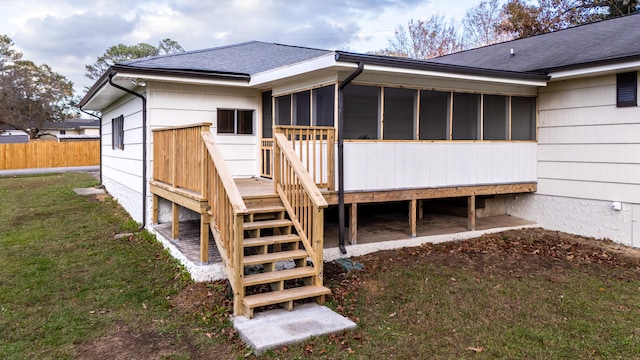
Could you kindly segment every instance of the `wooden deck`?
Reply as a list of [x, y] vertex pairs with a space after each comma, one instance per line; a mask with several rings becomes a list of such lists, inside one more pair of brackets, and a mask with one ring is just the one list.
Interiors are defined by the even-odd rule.
[[[163, 236], [167, 239], [171, 240], [172, 244], [192, 262], [195, 264], [200, 264], [200, 220], [192, 220], [190, 221], [183, 221], [179, 222], [179, 239], [176, 241], [172, 240], [171, 232], [172, 223], [170, 222], [155, 225], [155, 229]], [[209, 259], [209, 263], [217, 263], [221, 261], [221, 257], [217, 249], [214, 238], [209, 233], [209, 244], [208, 249]]]
[[239, 191], [243, 198], [276, 195], [274, 187], [273, 179], [257, 178], [236, 178], [235, 181], [237, 188], [238, 186]]

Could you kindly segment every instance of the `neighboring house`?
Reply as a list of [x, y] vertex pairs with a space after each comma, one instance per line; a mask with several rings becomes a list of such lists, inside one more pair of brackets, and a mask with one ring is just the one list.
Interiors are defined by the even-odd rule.
[[76, 141], [99, 140], [100, 136], [100, 124], [99, 120], [70, 118], [60, 122], [45, 122], [37, 134], [37, 138], [43, 140], [72, 141]]
[[[145, 223], [173, 221], [173, 238], [178, 238], [178, 218], [201, 218], [201, 261], [207, 262], [205, 237], [210, 225], [235, 293], [236, 313], [251, 316], [253, 307], [282, 302], [288, 305], [297, 290], [285, 289], [285, 280], [303, 277], [311, 292], [298, 297], [322, 297], [322, 207], [349, 203], [350, 240], [357, 241], [357, 204], [407, 201], [409, 205], [408, 235], [414, 235], [423, 200], [457, 198], [466, 200], [469, 230], [474, 228], [477, 207], [485, 206], [495, 212], [527, 218], [551, 229], [614, 240], [627, 245], [640, 246], [640, 170], [640, 112], [637, 101], [640, 44], [632, 30], [640, 25], [640, 15], [634, 15], [424, 61], [256, 42], [129, 61], [115, 65], [94, 84], [80, 104], [85, 109], [102, 111], [102, 173], [104, 185], [136, 220]], [[249, 194], [230, 181], [227, 172], [234, 178], [274, 177], [266, 195]], [[297, 264], [296, 270], [275, 271], [273, 250], [282, 248]], [[246, 284], [271, 283], [276, 291], [274, 297], [243, 296]], [[252, 261], [263, 265], [267, 275], [244, 275], [243, 268]], [[237, 250], [238, 236], [258, 254]], [[267, 213], [272, 216], [269, 230], [257, 220]], [[301, 276], [307, 256], [315, 272]], [[188, 129], [160, 129], [211, 122], [212, 127], [198, 125]], [[306, 252], [299, 254], [300, 242]]]
[[19, 143], [29, 143], [29, 135], [25, 132], [20, 130], [10, 129], [0, 129], [0, 144]]

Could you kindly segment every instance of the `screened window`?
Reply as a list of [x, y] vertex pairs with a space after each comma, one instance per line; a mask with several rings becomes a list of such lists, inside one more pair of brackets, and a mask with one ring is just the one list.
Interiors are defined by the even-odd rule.
[[300, 126], [310, 126], [310, 91], [309, 90], [293, 94], [293, 99], [294, 115], [293, 124]]
[[450, 107], [450, 93], [438, 91], [424, 90], [420, 94], [420, 101], [419, 128], [420, 134], [419, 138], [422, 140], [448, 140], [448, 130]]
[[334, 126], [335, 102], [335, 85], [331, 85], [318, 88], [313, 90], [314, 117], [315, 125], [320, 126]]
[[452, 136], [452, 140], [478, 140], [478, 135], [480, 108], [480, 94], [460, 93], [454, 93], [453, 102]]
[[229, 109], [217, 109], [217, 134], [253, 134], [253, 110]]
[[124, 117], [125, 116], [121, 115], [112, 119], [112, 149], [117, 149], [124, 150]]
[[272, 138], [272, 91], [262, 92], [262, 138]]
[[532, 97], [514, 97], [511, 98], [511, 125], [512, 129], [511, 140], [536, 140], [536, 98]]
[[637, 72], [628, 72], [626, 73], [621, 73], [617, 74], [617, 107], [628, 107], [637, 106]]
[[275, 103], [276, 110], [275, 125], [291, 125], [291, 103], [292, 95], [285, 95], [276, 98]]
[[416, 90], [397, 88], [384, 88], [384, 119], [383, 138], [390, 140], [410, 140], [414, 139], [415, 117], [415, 106]]
[[380, 87], [356, 85], [349, 85], [344, 90], [344, 135], [345, 139], [378, 139], [379, 121], [380, 116], [379, 112], [380, 106]]
[[507, 96], [497, 95], [483, 95], [483, 140], [508, 140], [508, 125], [509, 117], [508, 102], [509, 98]]

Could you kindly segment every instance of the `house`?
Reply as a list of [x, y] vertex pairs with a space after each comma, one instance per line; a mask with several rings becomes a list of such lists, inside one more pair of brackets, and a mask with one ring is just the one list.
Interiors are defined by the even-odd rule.
[[38, 131], [37, 138], [43, 140], [72, 141], [81, 141], [100, 140], [100, 125], [99, 120], [95, 120], [75, 118], [70, 118], [60, 122], [45, 122], [40, 130]]
[[8, 127], [0, 127], [0, 144], [21, 143], [29, 143], [29, 136], [25, 131], [17, 130], [12, 127], [6, 126]]
[[[630, 30], [640, 25], [640, 16], [633, 15], [425, 61], [255, 42], [128, 61], [112, 66], [88, 92], [79, 105], [84, 109], [102, 111], [102, 183], [133, 217], [151, 229], [158, 223], [169, 223], [169, 238], [180, 239], [181, 220], [199, 220], [198, 263], [210, 263], [209, 230], [234, 291], [235, 312], [251, 317], [254, 308], [279, 303], [290, 309], [299, 298], [315, 298], [321, 303], [328, 290], [322, 284], [325, 209], [338, 206], [339, 248], [347, 252], [346, 237], [352, 245], [358, 242], [358, 208], [370, 203], [407, 204], [407, 236], [414, 236], [426, 206], [463, 207], [468, 229], [474, 229], [480, 212], [500, 213], [533, 220], [548, 228], [614, 240], [627, 245], [640, 246], [638, 182], [640, 115], [637, 105], [637, 71], [640, 67], [640, 46]], [[274, 292], [253, 295], [250, 287], [269, 283]], [[250, 274], [246, 268], [261, 264], [264, 273]], [[292, 260], [293, 268], [279, 269], [281, 260]], [[303, 287], [290, 287], [296, 278]]]

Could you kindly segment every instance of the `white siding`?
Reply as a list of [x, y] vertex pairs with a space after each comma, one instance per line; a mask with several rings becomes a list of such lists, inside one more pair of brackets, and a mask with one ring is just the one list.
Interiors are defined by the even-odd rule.
[[532, 142], [359, 142], [344, 142], [345, 191], [362, 191], [411, 188], [459, 186], [535, 182], [537, 178], [536, 169], [536, 143]]
[[640, 109], [636, 107], [628, 108], [616, 108], [616, 76], [615, 74], [584, 79], [551, 82], [548, 87], [540, 90], [539, 105], [539, 183], [538, 190], [539, 194], [607, 201], [621, 201], [629, 203], [640, 203], [640, 120]]
[[[158, 128], [206, 122], [212, 123], [212, 133], [223, 154], [232, 176], [245, 177], [258, 175], [259, 164], [258, 159], [258, 140], [257, 136], [258, 128], [260, 91], [253, 89], [207, 86], [185, 85], [162, 83], [151, 83], [149, 87], [149, 128]], [[237, 135], [231, 134], [217, 135], [217, 108], [254, 110], [254, 135]]]
[[[124, 207], [134, 220], [142, 223], [142, 192], [143, 184], [142, 173], [143, 169], [142, 164], [142, 100], [128, 95], [103, 111], [102, 120], [102, 171], [103, 183], [110, 194]], [[124, 150], [112, 149], [112, 119], [124, 115]]]
[[[611, 75], [554, 82], [545, 88], [541, 88], [539, 97], [538, 168], [538, 190], [536, 194], [518, 196], [507, 202], [509, 214], [534, 220], [546, 228], [599, 238], [607, 238], [627, 245], [640, 246], [640, 232], [636, 221], [640, 216], [640, 163], [640, 107], [616, 108], [616, 75]], [[622, 202], [622, 211], [612, 210], [612, 202]]]

